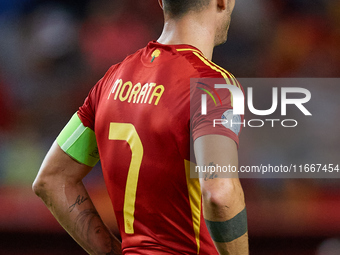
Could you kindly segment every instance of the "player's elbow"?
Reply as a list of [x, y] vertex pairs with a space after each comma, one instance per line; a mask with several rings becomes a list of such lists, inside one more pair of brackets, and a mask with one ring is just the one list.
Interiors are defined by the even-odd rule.
[[241, 206], [241, 207], [245, 205], [244, 199], [244, 195], [243, 190], [238, 180], [226, 179], [219, 183], [219, 185], [207, 186], [203, 185], [202, 190], [202, 195], [204, 203], [214, 210], [218, 210], [226, 208], [231, 208], [237, 206], [237, 207]]
[[35, 194], [40, 197], [43, 197], [47, 190], [48, 182], [42, 178], [38, 175], [34, 181], [32, 185], [32, 189]]
[[47, 194], [51, 192], [55, 189], [59, 182], [57, 176], [55, 176], [51, 174], [45, 169], [40, 169], [40, 170], [32, 185], [32, 189], [35, 194], [44, 200], [47, 196]]

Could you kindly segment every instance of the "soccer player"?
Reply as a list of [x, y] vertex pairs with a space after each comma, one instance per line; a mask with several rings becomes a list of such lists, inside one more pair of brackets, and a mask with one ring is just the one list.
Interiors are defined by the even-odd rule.
[[[164, 0], [159, 2], [164, 10], [165, 22], [163, 32], [158, 40], [152, 42], [120, 63], [112, 66], [100, 81], [93, 87], [84, 103], [61, 132], [46, 156], [33, 186], [35, 193], [40, 196], [54, 216], [72, 237], [90, 254], [136, 254], [151, 255], [174, 254], [231, 254], [244, 255], [248, 253], [247, 221], [243, 191], [238, 178], [218, 178], [218, 174], [206, 175], [201, 178], [190, 178], [190, 165], [194, 163], [200, 166], [238, 166], [238, 137], [241, 126], [218, 125], [212, 129], [213, 119], [229, 118], [233, 108], [232, 95], [227, 89], [216, 89], [223, 104], [216, 106], [208, 99], [208, 115], [201, 114], [201, 90], [209, 91], [209, 85], [202, 82], [191, 83], [190, 78], [222, 78], [225, 83], [242, 89], [234, 77], [211, 61], [214, 46], [225, 43], [235, 0]], [[82, 180], [97, 162], [100, 156], [105, 181], [114, 209], [122, 240], [121, 244], [107, 229], [97, 212], [83, 184]], [[194, 151], [194, 158], [190, 164], [192, 144]]]

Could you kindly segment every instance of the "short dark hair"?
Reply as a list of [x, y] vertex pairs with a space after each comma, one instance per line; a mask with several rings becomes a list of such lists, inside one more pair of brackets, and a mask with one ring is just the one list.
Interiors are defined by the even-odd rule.
[[163, 4], [164, 12], [172, 17], [179, 17], [189, 12], [190, 11], [200, 11], [210, 3], [210, 0], [162, 0]]

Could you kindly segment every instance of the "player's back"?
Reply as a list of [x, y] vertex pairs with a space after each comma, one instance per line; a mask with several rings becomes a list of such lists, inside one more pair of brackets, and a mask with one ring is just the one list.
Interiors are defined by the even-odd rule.
[[190, 78], [197, 78], [207, 74], [214, 75], [203, 56], [196, 48], [185, 45], [167, 46], [152, 42], [145, 48], [130, 56], [120, 64], [113, 66], [91, 92], [85, 104], [79, 112], [84, 123], [85, 114], [95, 116], [94, 129], [96, 134], [105, 181], [113, 204], [122, 239], [123, 254], [218, 254], [212, 242], [204, 222], [201, 207], [201, 198], [198, 180], [189, 178], [190, 142], [192, 142], [190, 124]]

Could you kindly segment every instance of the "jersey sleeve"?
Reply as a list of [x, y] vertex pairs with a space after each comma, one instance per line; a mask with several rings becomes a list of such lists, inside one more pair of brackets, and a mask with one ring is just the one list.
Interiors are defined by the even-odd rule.
[[89, 128], [95, 131], [95, 117], [96, 111], [101, 94], [102, 87], [103, 87], [110, 77], [112, 77], [113, 72], [115, 72], [119, 65], [120, 64], [118, 64], [111, 67], [104, 76], [104, 77], [100, 79], [97, 83], [90, 91], [82, 106], [80, 107], [79, 108], [77, 113], [80, 119], [84, 126]]
[[[233, 115], [233, 97], [228, 89], [213, 89], [214, 84], [212, 83], [207, 86], [195, 85], [195, 86], [191, 101], [191, 127], [193, 140], [195, 140], [199, 137], [206, 135], [221, 135], [226, 136], [235, 141], [236, 144], [239, 145], [239, 137], [244, 121], [244, 115]], [[201, 111], [202, 108], [202, 94], [206, 94], [207, 110], [206, 116]], [[240, 88], [244, 94], [243, 89], [240, 86]], [[238, 83], [234, 85], [237, 86]]]
[[97, 101], [96, 100], [98, 94], [99, 88], [101, 84], [103, 79], [99, 80], [96, 85], [91, 89], [82, 106], [80, 107], [79, 108], [77, 113], [80, 119], [84, 126], [94, 130], [95, 122], [95, 114]]

